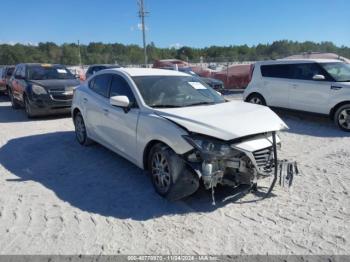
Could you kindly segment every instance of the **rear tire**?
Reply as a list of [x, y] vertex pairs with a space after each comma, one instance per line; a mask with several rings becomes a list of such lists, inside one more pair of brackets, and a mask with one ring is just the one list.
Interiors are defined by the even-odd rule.
[[75, 132], [77, 141], [82, 145], [87, 146], [91, 144], [92, 142], [92, 140], [88, 138], [85, 123], [82, 114], [79, 112], [75, 115], [74, 120]]
[[266, 106], [266, 102], [262, 95], [255, 93], [250, 95], [249, 96], [246, 100], [246, 102], [253, 103], [253, 104], [257, 104], [261, 105]]
[[349, 132], [350, 132], [350, 103], [348, 103], [338, 108], [335, 113], [334, 117], [334, 121], [336, 125], [337, 126], [344, 131]]

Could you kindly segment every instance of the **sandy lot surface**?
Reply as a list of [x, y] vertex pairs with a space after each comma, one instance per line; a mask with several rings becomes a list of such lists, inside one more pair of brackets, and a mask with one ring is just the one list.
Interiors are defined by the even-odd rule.
[[[291, 129], [281, 133], [283, 144], [281, 152], [283, 157], [298, 161], [303, 174], [295, 179], [295, 184], [290, 192], [276, 187], [271, 198], [260, 201], [258, 196], [250, 194], [234, 202], [219, 203], [215, 207], [211, 205], [209, 193], [202, 190], [184, 201], [171, 203], [161, 198], [154, 192], [147, 176], [135, 166], [101, 146], [81, 147], [75, 140], [71, 118], [67, 117], [27, 120], [22, 110], [13, 111], [8, 103], [3, 98], [0, 102], [0, 254], [350, 254], [350, 135], [338, 130], [327, 120], [284, 113], [280, 113]], [[218, 194], [218, 198], [225, 196], [226, 190], [222, 189]]]

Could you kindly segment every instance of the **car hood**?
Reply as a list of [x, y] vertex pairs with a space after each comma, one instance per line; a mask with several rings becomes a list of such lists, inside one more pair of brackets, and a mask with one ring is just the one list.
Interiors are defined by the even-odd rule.
[[350, 82], [337, 82], [331, 85], [334, 86], [341, 86], [346, 88], [350, 88]]
[[247, 103], [239, 101], [233, 101], [212, 105], [198, 106], [179, 108], [155, 109], [155, 113], [183, 127], [189, 131], [213, 137], [227, 141], [246, 136], [285, 129], [288, 127], [274, 112], [267, 107], [259, 105]]
[[59, 90], [72, 90], [80, 84], [80, 82], [76, 79], [54, 79], [52, 80], [31, 80], [29, 81], [30, 83], [39, 85], [46, 88], [50, 90], [52, 89]]

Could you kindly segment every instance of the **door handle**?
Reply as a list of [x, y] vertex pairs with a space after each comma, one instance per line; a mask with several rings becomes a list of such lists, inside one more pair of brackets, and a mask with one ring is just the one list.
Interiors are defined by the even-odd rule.
[[331, 88], [329, 89], [334, 90], [338, 90], [343, 88], [339, 86], [331, 86]]
[[87, 98], [83, 98], [84, 103], [88, 102], [88, 99]]
[[103, 109], [104, 115], [108, 115], [109, 114], [109, 110], [107, 109]]

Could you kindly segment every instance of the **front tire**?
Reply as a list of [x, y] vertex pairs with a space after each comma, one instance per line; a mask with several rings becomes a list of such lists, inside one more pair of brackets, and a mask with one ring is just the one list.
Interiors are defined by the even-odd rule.
[[8, 93], [11, 103], [11, 105], [13, 109], [19, 109], [20, 107], [19, 103], [18, 102], [14, 97], [11, 88], [10, 90], [9, 88]]
[[163, 197], [167, 197], [173, 185], [173, 170], [171, 162], [171, 157], [176, 154], [167, 146], [160, 143], [153, 146], [150, 152], [148, 160], [148, 165], [151, 176], [152, 183], [157, 193]]
[[75, 115], [74, 120], [75, 132], [77, 141], [82, 145], [86, 146], [90, 145], [92, 141], [88, 138], [85, 123], [82, 114], [79, 112]]
[[254, 93], [255, 94], [251, 94], [247, 99], [246, 102], [253, 103], [253, 104], [257, 104], [261, 105], [266, 106], [266, 102], [264, 98], [260, 94]]
[[36, 115], [34, 115], [32, 107], [27, 96], [25, 96], [24, 99], [24, 106], [26, 114], [28, 118], [32, 118]]
[[336, 125], [341, 129], [344, 131], [349, 132], [350, 132], [350, 103], [348, 103], [338, 108], [334, 116], [334, 120]]

